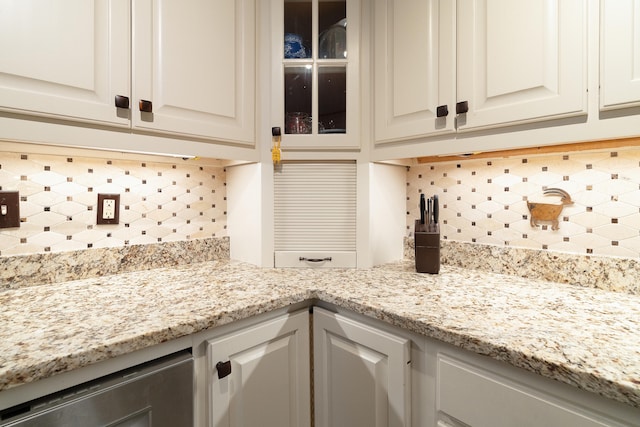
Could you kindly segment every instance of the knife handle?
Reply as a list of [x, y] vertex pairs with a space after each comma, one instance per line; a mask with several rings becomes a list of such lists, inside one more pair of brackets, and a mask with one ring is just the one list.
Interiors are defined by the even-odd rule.
[[436, 225], [438, 223], [439, 215], [439, 204], [438, 195], [434, 195], [433, 198], [433, 220]]
[[420, 222], [421, 224], [425, 224], [425, 196], [422, 192], [422, 194], [420, 194], [420, 206], [419, 204], [420, 210]]

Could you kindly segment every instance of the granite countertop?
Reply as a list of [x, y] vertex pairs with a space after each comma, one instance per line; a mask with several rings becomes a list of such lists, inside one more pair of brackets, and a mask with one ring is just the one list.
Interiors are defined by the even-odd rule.
[[0, 293], [0, 391], [234, 321], [312, 299], [319, 299], [424, 335], [435, 338], [636, 407], [640, 405], [640, 296], [463, 269], [444, 265], [439, 275], [415, 274], [412, 263], [404, 262], [363, 270], [262, 269], [229, 261], [213, 261], [171, 268], [165, 268], [9, 290]]

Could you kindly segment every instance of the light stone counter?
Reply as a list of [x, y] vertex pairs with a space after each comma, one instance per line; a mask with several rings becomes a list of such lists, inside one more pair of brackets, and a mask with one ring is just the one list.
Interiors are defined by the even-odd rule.
[[202, 263], [8, 290], [0, 293], [0, 391], [234, 321], [316, 298], [458, 346], [619, 401], [640, 409], [640, 296], [463, 269], [443, 265], [439, 275], [416, 274], [410, 261], [366, 270], [262, 269], [226, 261], [212, 261]]

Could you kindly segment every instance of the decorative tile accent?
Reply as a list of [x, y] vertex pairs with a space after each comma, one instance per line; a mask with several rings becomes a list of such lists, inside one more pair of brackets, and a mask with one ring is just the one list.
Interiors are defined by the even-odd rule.
[[[91, 248], [117, 248], [132, 245], [171, 242], [226, 236], [226, 170], [219, 166], [202, 166], [177, 159], [176, 163], [144, 162], [132, 160], [116, 160], [4, 152], [0, 154], [0, 189], [20, 191], [20, 200], [21, 228], [0, 230], [0, 257], [37, 253], [73, 251]], [[119, 225], [96, 225], [97, 193], [117, 193], [121, 195], [121, 216]]]
[[[587, 152], [461, 161], [419, 165], [410, 167], [407, 174], [407, 235], [411, 235], [414, 219], [419, 217], [418, 206], [420, 193], [439, 195], [441, 203], [441, 235], [443, 240], [563, 252], [575, 254], [635, 258], [640, 257], [640, 148], [629, 148], [612, 151]], [[570, 193], [574, 204], [565, 206], [560, 217], [560, 230], [551, 230], [551, 224], [535, 228], [530, 226], [526, 200], [535, 198], [538, 202], [544, 189], [554, 187], [560, 188]], [[547, 196], [551, 204], [556, 199]]]

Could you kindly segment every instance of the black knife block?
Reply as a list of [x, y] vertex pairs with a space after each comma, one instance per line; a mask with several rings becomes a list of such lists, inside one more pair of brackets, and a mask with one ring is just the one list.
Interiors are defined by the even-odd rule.
[[420, 273], [425, 273], [438, 274], [440, 269], [440, 235], [439, 224], [421, 224], [420, 220], [416, 220], [415, 225], [414, 238], [416, 271]]

